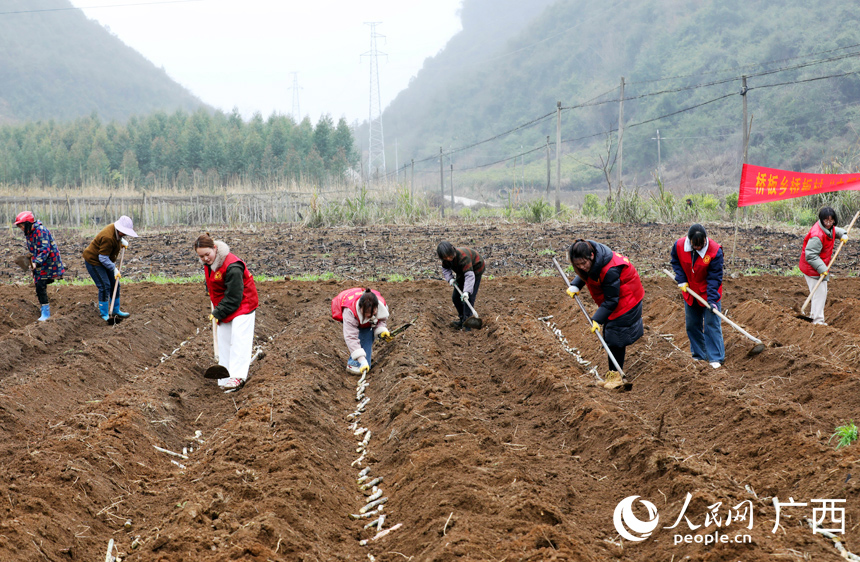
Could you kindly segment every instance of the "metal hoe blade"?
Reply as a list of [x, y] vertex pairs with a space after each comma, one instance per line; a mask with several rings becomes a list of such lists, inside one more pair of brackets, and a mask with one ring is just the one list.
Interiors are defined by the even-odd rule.
[[219, 365], [213, 365], [207, 369], [204, 373], [204, 378], [211, 379], [221, 379], [229, 377], [229, 372], [227, 368], [223, 366]]

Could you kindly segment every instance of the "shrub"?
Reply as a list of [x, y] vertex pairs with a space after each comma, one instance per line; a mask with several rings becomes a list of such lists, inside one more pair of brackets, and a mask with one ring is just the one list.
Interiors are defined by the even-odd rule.
[[590, 217], [596, 217], [602, 215], [605, 211], [604, 206], [600, 204], [600, 201], [598, 196], [594, 194], [586, 194], [582, 209], [582, 215]]
[[613, 207], [609, 211], [609, 217], [613, 222], [634, 223], [638, 223], [645, 222], [648, 217], [650, 211], [648, 201], [641, 197], [638, 192], [638, 189], [623, 191], [616, 196]]
[[553, 207], [541, 198], [528, 203], [522, 211], [522, 216], [527, 222], [536, 223], [541, 223], [550, 218], [553, 214]]

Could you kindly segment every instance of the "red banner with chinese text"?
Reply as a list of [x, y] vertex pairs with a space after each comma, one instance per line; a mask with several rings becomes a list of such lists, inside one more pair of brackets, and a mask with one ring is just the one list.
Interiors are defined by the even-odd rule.
[[744, 164], [740, 184], [738, 203], [739, 207], [799, 197], [808, 195], [846, 190], [860, 190], [860, 173], [850, 174], [823, 174], [801, 173]]

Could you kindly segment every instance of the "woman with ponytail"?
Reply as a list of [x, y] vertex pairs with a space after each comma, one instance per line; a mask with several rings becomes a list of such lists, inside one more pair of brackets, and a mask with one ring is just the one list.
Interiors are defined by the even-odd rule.
[[384, 341], [389, 341], [392, 337], [387, 327], [387, 320], [389, 316], [389, 311], [385, 300], [378, 291], [367, 288], [352, 288], [341, 292], [332, 301], [331, 312], [334, 319], [343, 323], [343, 334], [349, 353], [346, 369], [351, 374], [362, 375], [367, 373], [370, 368], [371, 353], [374, 336]]
[[210, 321], [218, 323], [217, 334], [219, 363], [229, 371], [229, 377], [217, 380], [219, 387], [225, 390], [233, 390], [241, 387], [247, 379], [252, 355], [255, 321], [255, 311], [258, 306], [258, 295], [254, 280], [245, 263], [232, 253], [225, 242], [214, 239], [207, 233], [198, 237], [193, 246], [204, 268], [205, 281], [210, 299], [214, 308], [209, 316]]

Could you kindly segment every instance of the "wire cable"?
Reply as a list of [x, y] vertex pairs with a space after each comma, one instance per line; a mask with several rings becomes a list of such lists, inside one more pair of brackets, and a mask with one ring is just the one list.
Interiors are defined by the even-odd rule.
[[151, 2], [139, 2], [122, 4], [74, 7], [51, 8], [24, 10], [0, 12], [0, 15], [10, 15], [49, 12], [58, 12], [65, 11], [99, 9], [107, 8], [132, 7], [171, 4], [178, 4], [196, 2], [202, 2], [206, 0], [158, 0]]

